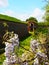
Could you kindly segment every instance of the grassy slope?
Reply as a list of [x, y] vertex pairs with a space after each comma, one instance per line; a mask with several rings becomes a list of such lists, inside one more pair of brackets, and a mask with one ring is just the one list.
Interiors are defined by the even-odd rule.
[[0, 14], [0, 19], [11, 21], [13, 22], [24, 23], [26, 24], [27, 23], [16, 18], [12, 17], [6, 15]]
[[[30, 49], [30, 40], [31, 40], [31, 38], [33, 38], [33, 36], [32, 35], [30, 36], [26, 39], [22, 41], [20, 41], [20, 48], [19, 48], [19, 52], [18, 52], [19, 54], [18, 55], [22, 55], [22, 53], [24, 53], [26, 51]], [[22, 47], [24, 47], [23, 49]], [[21, 46], [22, 46], [22, 47]], [[25, 49], [24, 48], [25, 48]], [[26, 50], [25, 50], [26, 49]]]
[[1, 54], [0, 57], [0, 65], [2, 65], [3, 62], [5, 58], [4, 54]]

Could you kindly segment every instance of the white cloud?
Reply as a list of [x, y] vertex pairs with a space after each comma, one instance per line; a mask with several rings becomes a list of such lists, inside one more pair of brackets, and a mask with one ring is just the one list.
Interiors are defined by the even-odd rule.
[[45, 12], [38, 8], [35, 8], [32, 14], [33, 16], [37, 18], [38, 21], [42, 21], [43, 19], [42, 18]]
[[17, 13], [11, 10], [7, 10], [1, 13], [2, 14], [7, 15], [17, 18], [21, 20], [26, 20], [29, 16], [29, 14]]
[[7, 10], [3, 12], [3, 14], [11, 16], [14, 16], [16, 14], [11, 10]]
[[36, 18], [37, 18], [38, 21], [42, 21], [43, 19], [42, 18], [45, 12], [38, 8], [35, 8], [33, 12], [30, 13], [32, 14], [22, 13], [17, 13], [11, 10], [8, 10], [2, 13], [3, 14], [11, 16], [17, 18], [21, 20], [25, 20], [30, 17], [32, 16]]
[[8, 0], [0, 0], [0, 7], [7, 7], [8, 5]]

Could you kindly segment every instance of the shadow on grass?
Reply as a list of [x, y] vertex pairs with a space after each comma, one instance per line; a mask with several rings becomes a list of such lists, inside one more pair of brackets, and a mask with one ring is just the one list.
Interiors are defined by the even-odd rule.
[[27, 33], [29, 34], [25, 36], [21, 39], [19, 40], [22, 41], [26, 39], [30, 36], [32, 35], [29, 33]]
[[4, 53], [5, 51], [5, 44], [0, 44], [0, 54]]
[[1, 49], [0, 50], [0, 54], [4, 53], [5, 51], [5, 49], [3, 48]]

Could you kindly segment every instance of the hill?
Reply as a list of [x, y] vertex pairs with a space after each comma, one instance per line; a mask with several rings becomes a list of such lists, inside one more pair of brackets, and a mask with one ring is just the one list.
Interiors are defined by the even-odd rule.
[[0, 14], [0, 19], [9, 21], [14, 22], [23, 23], [27, 23], [23, 21], [21, 21], [21, 20], [14, 17], [13, 17], [6, 15]]

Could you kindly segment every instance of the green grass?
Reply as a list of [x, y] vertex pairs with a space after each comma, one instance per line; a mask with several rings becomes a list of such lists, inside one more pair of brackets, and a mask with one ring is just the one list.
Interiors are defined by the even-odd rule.
[[47, 22], [38, 22], [38, 25], [41, 26], [49, 26], [49, 21]]
[[[32, 36], [30, 36], [26, 39], [24, 41], [20, 41], [19, 55], [22, 55], [22, 53], [24, 53], [26, 51], [29, 50], [30, 47], [30, 40], [31, 40]], [[21, 47], [24, 47], [24, 48]], [[27, 49], [27, 50], [24, 50]], [[25, 48], [25, 49], [24, 49]]]
[[5, 58], [4, 54], [0, 54], [0, 65], [2, 65]]
[[31, 39], [35, 39], [36, 37], [33, 32], [29, 33], [32, 34], [25, 39], [26, 40], [20, 41], [20, 45], [19, 49], [17, 53], [18, 53], [18, 56], [21, 56], [24, 52], [29, 51], [30, 47], [30, 43]]
[[27, 24], [26, 22], [22, 21], [19, 19], [6, 15], [0, 14], [0, 19], [7, 20], [12, 22], [16, 22], [20, 23]]

